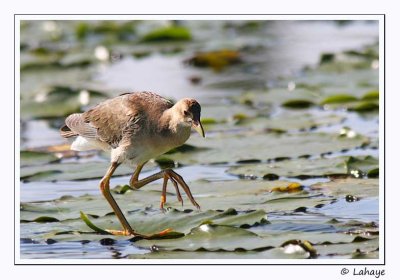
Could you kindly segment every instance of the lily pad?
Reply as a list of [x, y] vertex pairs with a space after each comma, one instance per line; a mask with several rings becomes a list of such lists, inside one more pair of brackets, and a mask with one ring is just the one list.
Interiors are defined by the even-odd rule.
[[54, 154], [50, 153], [34, 151], [21, 151], [20, 154], [20, 163], [21, 167], [26, 166], [38, 165], [42, 165], [48, 163], [58, 161], [58, 159]]
[[379, 98], [379, 91], [375, 90], [376, 91], [371, 91], [365, 94], [362, 98], [364, 100], [378, 100]]
[[[268, 106], [279, 106], [288, 102], [289, 108], [291, 105], [296, 106], [297, 104], [301, 107], [309, 107], [320, 97], [320, 93], [306, 89], [302, 88], [298, 89], [297, 88], [291, 91], [286, 88], [274, 88], [267, 91], [248, 91], [237, 97], [233, 97], [234, 100], [242, 104], [252, 104], [255, 108], [262, 109]], [[295, 101], [299, 99], [299, 102]]]
[[276, 174], [277, 176], [305, 178], [310, 177], [325, 177], [333, 175], [354, 175], [354, 171], [360, 171], [359, 176], [364, 176], [371, 170], [373, 170], [379, 166], [378, 160], [372, 157], [369, 156], [365, 157], [340, 157], [328, 158], [306, 159], [301, 158], [267, 163], [247, 164], [229, 168], [227, 172], [234, 175], [238, 175], [244, 177], [262, 177], [268, 174]]
[[[365, 156], [367, 157], [349, 157], [347, 161], [346, 162], [347, 169], [349, 174], [357, 175], [359, 175], [354, 177], [361, 177], [371, 173], [376, 175], [376, 171], [372, 171], [378, 169], [379, 169], [379, 160], [370, 156]], [[379, 176], [379, 171], [378, 174]]]
[[349, 194], [353, 195], [357, 197], [377, 197], [379, 194], [379, 179], [361, 179], [348, 178], [344, 179], [336, 179], [330, 182], [322, 183], [318, 183], [311, 186], [311, 189], [320, 191], [330, 195], [341, 196], [343, 197]]
[[[339, 115], [329, 113], [319, 112], [308, 112], [302, 111], [293, 110], [289, 111], [285, 111], [284, 113], [266, 117], [250, 117], [240, 121], [236, 125], [250, 128], [255, 130], [259, 130], [261, 129], [269, 131], [280, 131], [284, 132], [294, 130], [307, 130], [314, 129], [319, 127], [332, 125], [340, 123], [344, 120], [344, 117]], [[222, 129], [222, 126], [216, 126], [218, 130]], [[229, 124], [223, 124], [226, 126], [229, 128]], [[212, 126], [211, 129], [215, 129]]]
[[176, 250], [195, 251], [201, 249], [209, 251], [216, 251], [221, 250], [225, 251], [246, 250], [246, 251], [251, 250], [267, 248], [270, 246], [268, 240], [261, 238], [248, 230], [226, 226], [204, 224], [198, 227], [192, 229], [190, 233], [184, 237], [178, 240], [166, 240], [152, 241], [142, 240], [137, 242], [136, 244], [143, 247], [149, 247], [154, 246], [164, 250]]
[[350, 107], [349, 110], [359, 112], [361, 113], [366, 112], [373, 112], [379, 110], [379, 104], [375, 102], [361, 102], [357, 104], [354, 104], [356, 105]]
[[350, 138], [341, 137], [334, 134], [319, 133], [303, 134], [287, 134], [283, 135], [271, 134], [249, 134], [221, 135], [217, 135], [212, 138], [201, 139], [194, 137], [190, 138], [188, 143], [197, 147], [207, 148], [207, 150], [197, 151], [189, 153], [177, 153], [170, 155], [171, 159], [183, 164], [205, 163], [237, 162], [239, 161], [253, 159], [263, 160], [272, 159], [283, 157], [295, 158], [304, 155], [318, 155], [329, 152], [334, 152], [358, 147], [365, 143], [368, 143], [368, 139], [360, 135]]
[[315, 105], [313, 102], [306, 100], [298, 99], [296, 100], [289, 100], [283, 103], [282, 106], [288, 108], [297, 109], [301, 109], [308, 108]]
[[210, 67], [215, 70], [219, 71], [228, 66], [234, 64], [241, 62], [241, 56], [239, 52], [234, 50], [222, 49], [224, 50], [210, 51], [211, 52], [198, 53], [193, 56], [185, 61], [187, 63], [193, 65], [197, 67]]
[[355, 101], [357, 100], [357, 98], [351, 95], [347, 94], [339, 94], [337, 95], [329, 96], [322, 101], [322, 104], [340, 103], [345, 103]]
[[190, 32], [186, 27], [180, 26], [171, 26], [169, 27], [165, 27], [154, 30], [143, 36], [142, 41], [145, 42], [154, 42], [175, 41], [186, 41], [191, 40], [192, 37]]
[[82, 106], [86, 105], [90, 102], [95, 102], [103, 99], [105, 95], [101, 92], [81, 89], [74, 89], [69, 87], [57, 86], [55, 87], [47, 88], [37, 94], [33, 100], [21, 100], [21, 117], [26, 118], [41, 118], [62, 117], [75, 112], [79, 112]]
[[[21, 167], [20, 173], [21, 179], [28, 181], [61, 181], [72, 180], [95, 179], [102, 178], [109, 167], [109, 162], [87, 162], [82, 164], [70, 163], [47, 164]], [[129, 175], [133, 174], [133, 168], [126, 165], [122, 165], [115, 171], [114, 176]], [[155, 169], [154, 164], [145, 164], [145, 170]]]

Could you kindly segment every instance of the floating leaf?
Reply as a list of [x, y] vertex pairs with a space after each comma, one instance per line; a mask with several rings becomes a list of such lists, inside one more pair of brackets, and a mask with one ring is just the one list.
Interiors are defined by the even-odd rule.
[[220, 50], [195, 54], [194, 56], [186, 60], [185, 62], [193, 65], [197, 67], [210, 67], [217, 71], [219, 71], [228, 66], [234, 64], [241, 62], [241, 57], [238, 51], [223, 49], [225, 50]]
[[357, 101], [357, 98], [351, 95], [347, 94], [339, 94], [337, 95], [333, 95], [326, 98], [320, 103], [325, 104], [343, 103], [347, 103], [350, 102]]
[[379, 176], [379, 168], [377, 168], [369, 170], [367, 174], [368, 178], [378, 178]]
[[204, 224], [191, 230], [189, 234], [180, 239], [172, 240], [165, 240], [153, 241], [141, 240], [135, 243], [143, 247], [149, 247], [153, 246], [162, 250], [177, 250], [194, 251], [199, 250], [216, 251], [221, 250], [225, 251], [265, 249], [270, 248], [270, 246], [267, 238], [263, 239], [248, 230], [227, 226]]
[[82, 106], [86, 105], [90, 102], [95, 102], [105, 97], [105, 95], [101, 92], [82, 89], [75, 89], [70, 87], [60, 86], [54, 86], [49, 88], [43, 89], [38, 93], [34, 99], [25, 100], [21, 100], [21, 116], [26, 118], [28, 117], [43, 118], [62, 117], [72, 113], [79, 112]]
[[331, 175], [346, 174], [349, 172], [346, 168], [346, 161], [349, 157], [338, 157], [334, 158], [327, 158], [307, 159], [301, 158], [268, 163], [249, 164], [231, 167], [227, 172], [231, 174], [246, 177], [251, 176], [258, 177], [269, 178], [271, 173], [276, 176], [271, 176], [276, 180], [278, 176], [289, 177], [323, 177]]
[[203, 125], [206, 125], [215, 124], [218, 122], [213, 118], [201, 118], [201, 121]]
[[295, 109], [300, 109], [307, 108], [311, 107], [315, 105], [313, 102], [307, 100], [303, 100], [297, 99], [299, 100], [289, 100], [283, 103], [282, 106], [285, 107]]
[[371, 91], [367, 93], [362, 97], [362, 100], [367, 100], [365, 101], [374, 100], [379, 100], [379, 91]]
[[297, 192], [302, 191], [304, 187], [300, 184], [295, 182], [285, 186], [279, 186], [272, 189], [273, 192], [286, 192], [290, 193], [293, 192]]
[[186, 41], [191, 40], [192, 37], [190, 32], [186, 27], [180, 26], [171, 26], [169, 27], [164, 27], [154, 30], [147, 34], [143, 36], [142, 41], [145, 42], [154, 42], [175, 41]]
[[361, 179], [347, 178], [345, 179], [336, 179], [329, 182], [323, 183], [318, 183], [311, 186], [311, 190], [318, 190], [331, 195], [341, 196], [345, 196], [350, 194], [359, 197], [377, 197], [379, 193], [379, 179]]
[[379, 110], [379, 104], [372, 102], [362, 102], [358, 104], [349, 108], [349, 110], [359, 112], [372, 112], [378, 110]]
[[40, 165], [47, 163], [54, 162], [58, 160], [58, 159], [54, 154], [50, 153], [34, 151], [21, 151], [20, 154], [20, 162], [21, 166], [25, 166]]
[[48, 223], [59, 222], [59, 220], [53, 217], [46, 216], [43, 216], [39, 217], [33, 220], [33, 222], [42, 223]]
[[[363, 176], [369, 174], [370, 171], [375, 170], [380, 167], [379, 166], [379, 160], [370, 156], [365, 156], [367, 157], [349, 157], [347, 161], [346, 160], [346, 165], [348, 174], [352, 174], [353, 171], [361, 171], [362, 174], [359, 175]], [[378, 174], [379, 176], [379, 171]]]
[[[237, 162], [242, 160], [255, 159], [263, 160], [281, 158], [294, 158], [306, 155], [319, 155], [328, 152], [333, 152], [358, 147], [368, 142], [368, 138], [358, 135], [352, 138], [344, 138], [334, 134], [319, 133], [297, 134], [287, 134], [283, 135], [277, 134], [254, 134], [250, 133], [246, 134], [242, 134], [236, 133], [235, 135], [227, 134], [221, 134], [205, 139], [197, 137], [191, 137], [188, 141], [189, 144], [197, 147], [200, 149], [193, 152], [182, 154], [171, 154], [170, 158], [182, 164], [205, 163]], [[267, 170], [264, 174], [271, 172]], [[297, 148], [301, 146], [301, 149]]]
[[[86, 162], [81, 164], [71, 163], [66, 163], [48, 164], [32, 166], [21, 167], [20, 173], [21, 179], [29, 181], [60, 181], [71, 180], [94, 179], [102, 178], [109, 166], [109, 162]], [[129, 175], [133, 174], [133, 168], [126, 165], [122, 165], [115, 171], [114, 176]], [[150, 170], [155, 168], [154, 164], [149, 163], [145, 166], [145, 170]]]

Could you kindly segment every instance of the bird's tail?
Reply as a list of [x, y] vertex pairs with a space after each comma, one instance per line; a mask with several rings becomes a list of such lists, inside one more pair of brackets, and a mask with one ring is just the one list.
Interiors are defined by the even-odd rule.
[[64, 126], [60, 128], [60, 133], [62, 137], [67, 138], [78, 136], [78, 134], [73, 132], [67, 125], [64, 125]]

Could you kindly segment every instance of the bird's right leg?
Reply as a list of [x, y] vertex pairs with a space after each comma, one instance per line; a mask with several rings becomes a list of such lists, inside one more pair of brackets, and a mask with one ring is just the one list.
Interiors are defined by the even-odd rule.
[[198, 208], [201, 208], [195, 200], [188, 186], [181, 176], [175, 172], [171, 169], [167, 169], [147, 177], [143, 179], [139, 180], [139, 175], [144, 165], [142, 164], [137, 167], [130, 180], [130, 186], [135, 189], [139, 189], [144, 186], [154, 181], [162, 178], [164, 179], [163, 184], [161, 199], [160, 208], [164, 209], [163, 208], [166, 201], [166, 194], [167, 180], [171, 180], [175, 188], [178, 199], [182, 204], [183, 201], [177, 184], [183, 188], [192, 204]]

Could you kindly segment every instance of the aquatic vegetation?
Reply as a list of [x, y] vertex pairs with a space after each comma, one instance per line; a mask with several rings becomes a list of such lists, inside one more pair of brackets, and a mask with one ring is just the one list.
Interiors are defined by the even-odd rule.
[[[20, 233], [20, 250], [22, 258], [242, 258], [282, 259], [289, 258], [379, 258], [379, 197], [382, 193], [379, 184], [379, 84], [379, 59], [375, 25], [370, 24], [370, 40], [356, 48], [325, 53], [315, 41], [309, 42], [316, 49], [313, 60], [295, 44], [304, 39], [302, 26], [310, 30], [319, 26], [320, 22], [273, 22], [251, 21], [219, 22], [197, 21], [25, 21], [21, 28], [21, 70]], [[175, 101], [188, 95], [199, 99], [202, 105], [202, 120], [207, 136], [204, 142], [194, 136], [187, 143], [146, 164], [144, 172], [173, 167], [185, 174], [194, 196], [202, 208], [200, 212], [177, 201], [174, 188], [167, 188], [166, 212], [158, 208], [162, 182], [157, 182], [139, 190], [133, 190], [127, 185], [133, 167], [127, 165], [119, 167], [111, 182], [113, 195], [124, 208], [128, 221], [138, 232], [152, 233], [171, 228], [171, 232], [164, 236], [156, 236], [150, 240], [111, 235], [105, 229], [118, 230], [119, 222], [100, 194], [97, 185], [108, 165], [107, 155], [93, 151], [81, 153], [69, 151], [69, 144], [58, 137], [58, 129], [65, 115], [82, 110], [118, 93], [137, 89], [161, 91]], [[346, 41], [357, 33], [357, 25], [348, 24]], [[277, 40], [283, 27], [288, 37]], [[324, 31], [340, 28], [334, 23]]]

